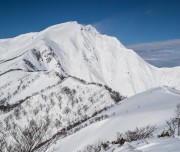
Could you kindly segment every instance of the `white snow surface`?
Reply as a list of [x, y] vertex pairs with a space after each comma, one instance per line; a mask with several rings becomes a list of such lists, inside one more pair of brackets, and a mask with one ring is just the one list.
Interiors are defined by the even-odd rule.
[[[173, 116], [174, 110], [177, 104], [180, 103], [180, 93], [175, 90], [167, 88], [155, 88], [126, 99], [120, 104], [100, 114], [107, 114], [111, 116], [111, 117], [101, 121], [95, 123], [65, 138], [60, 140], [55, 144], [51, 146], [48, 152], [75, 152], [90, 144], [96, 144], [100, 141], [111, 141], [115, 140], [117, 136], [117, 132], [124, 132], [128, 130], [133, 130], [137, 127], [143, 127], [147, 125], [153, 125], [157, 126], [156, 135], [161, 133], [166, 127], [166, 120]], [[171, 150], [176, 148], [169, 143]], [[127, 152], [124, 150], [117, 150], [117, 152]], [[180, 143], [180, 139], [176, 142]], [[179, 152], [180, 151], [180, 147], [178, 147]], [[153, 152], [159, 152], [158, 150]], [[150, 142], [155, 142], [154, 140]], [[166, 143], [161, 143], [164, 144]]]
[[85, 26], [81, 25], [76, 22], [68, 22], [52, 26], [40, 32], [24, 34], [14, 38], [0, 40], [0, 75], [4, 74], [13, 69], [20, 69], [24, 71], [37, 71], [52, 70], [59, 71], [62, 73], [78, 77], [87, 81], [88, 82], [96, 82], [108, 85], [113, 89], [125, 96], [130, 96], [143, 91], [156, 87], [165, 85], [171, 87], [180, 88], [180, 67], [172, 68], [164, 68], [160, 69], [150, 65], [140, 58], [134, 51], [123, 46], [116, 38], [103, 35], [97, 32], [95, 28], [90, 25]]
[[126, 144], [121, 147], [116, 146], [118, 145], [114, 145], [108, 150], [105, 152], [112, 152], [113, 149], [113, 152], [179, 152], [180, 150], [179, 143], [180, 145], [180, 138], [163, 138], [157, 139], [159, 138], [155, 138], [153, 139], [147, 139], [144, 141], [137, 141], [130, 143], [124, 143]]
[[[12, 123], [25, 127], [30, 119], [38, 120], [43, 119], [47, 116], [52, 119], [52, 124], [45, 136], [51, 137], [60, 130], [76, 123], [80, 123], [69, 132], [68, 136], [59, 140], [48, 149], [48, 152], [75, 152], [87, 145], [96, 143], [100, 141], [111, 141], [115, 139], [117, 132], [123, 132], [150, 124], [158, 126], [157, 134], [163, 130], [166, 126], [166, 120], [173, 116], [174, 108], [180, 101], [180, 67], [168, 68], [157, 68], [147, 63], [143, 60], [132, 50], [128, 49], [115, 38], [100, 34], [95, 28], [90, 25], [85, 26], [81, 25], [76, 22], [69, 22], [52, 26], [40, 32], [24, 34], [14, 38], [0, 40], [0, 127], [5, 127], [8, 122], [10, 127]], [[167, 150], [172, 152], [176, 152], [174, 147], [178, 148], [179, 138], [160, 140], [162, 139], [148, 139], [149, 144], [137, 144], [137, 142], [131, 143], [137, 150], [151, 152], [165, 152], [164, 146], [169, 143]], [[112, 91], [116, 96], [118, 92], [128, 98], [117, 104], [112, 95]], [[114, 147], [116, 152], [130, 152], [129, 147], [126, 143], [123, 147]], [[91, 124], [90, 120], [95, 120], [103, 116], [110, 116], [98, 122]], [[111, 108], [96, 115], [99, 112], [111, 106]], [[9, 109], [4, 109], [14, 104], [16, 106]], [[108, 90], [104, 85], [111, 87]], [[163, 149], [159, 149], [162, 144]], [[81, 121], [87, 118], [87, 121]], [[72, 134], [74, 130], [78, 131]], [[117, 92], [113, 92], [111, 88]]]

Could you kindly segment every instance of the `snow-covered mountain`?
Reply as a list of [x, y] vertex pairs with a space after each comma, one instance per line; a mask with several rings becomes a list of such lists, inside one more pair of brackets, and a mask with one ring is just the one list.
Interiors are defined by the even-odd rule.
[[48, 28], [38, 33], [31, 33], [22, 35], [14, 38], [8, 39], [0, 40], [0, 76], [13, 70], [18, 71], [48, 71], [55, 70], [65, 75], [69, 75], [77, 77], [87, 81], [88, 82], [95, 82], [107, 85], [125, 96], [130, 96], [151, 88], [165, 85], [179, 88], [180, 84], [180, 68], [173, 68], [169, 69], [167, 68], [159, 69], [150, 65], [143, 60], [132, 50], [126, 48], [115, 38], [99, 34], [91, 25], [83, 26], [75, 22], [69, 22], [57, 25]]
[[[76, 22], [69, 22], [52, 26], [40, 32], [24, 34], [14, 38], [0, 40], [0, 139], [5, 139], [0, 141], [0, 147], [8, 146], [1, 141], [7, 141], [11, 148], [14, 142], [11, 142], [15, 135], [20, 140], [25, 141], [23, 135], [27, 135], [27, 130], [31, 130], [30, 136], [34, 130], [39, 131], [43, 128], [47, 127], [40, 141], [35, 141], [28, 152], [34, 152], [35, 150], [43, 152], [43, 148], [51, 141], [58, 138], [58, 145], [53, 144], [48, 150], [52, 152], [56, 146], [58, 147], [56, 151], [69, 152], [73, 152], [94, 141], [94, 133], [99, 132], [96, 137], [97, 140], [112, 140], [116, 132], [125, 128], [144, 125], [149, 122], [160, 126], [161, 130], [165, 120], [160, 117], [154, 118], [154, 114], [161, 115], [169, 117], [174, 108], [179, 101], [179, 95], [177, 90], [180, 89], [180, 67], [170, 68], [157, 68], [149, 64], [143, 60], [132, 50], [128, 49], [124, 46], [115, 38], [100, 34], [94, 27], [81, 25]], [[76, 145], [69, 147], [67, 143], [72, 143], [71, 140], [77, 140]], [[85, 140], [80, 144], [83, 135], [88, 136], [89, 140]], [[9, 152], [20, 151], [12, 149], [1, 150], [4, 152]], [[107, 136], [103, 136], [107, 130], [111, 130]], [[23, 146], [15, 145], [18, 147], [24, 152]], [[144, 116], [148, 117], [150, 121], [145, 121]], [[137, 119], [142, 119], [142, 123], [138, 123]], [[139, 93], [151, 89], [153, 90], [143, 93]], [[65, 147], [62, 151], [58, 146]], [[123, 100], [126, 96], [131, 98]], [[120, 104], [122, 99], [124, 103]], [[60, 144], [61, 138], [63, 142]], [[125, 121], [127, 119], [132, 121]], [[149, 110], [149, 113], [145, 113]]]

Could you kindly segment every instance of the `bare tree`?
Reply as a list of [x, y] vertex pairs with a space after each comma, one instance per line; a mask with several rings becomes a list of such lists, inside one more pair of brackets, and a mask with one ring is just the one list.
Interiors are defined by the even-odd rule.
[[0, 138], [0, 152], [3, 152], [3, 150], [5, 147], [6, 146], [5, 135], [1, 133]]
[[169, 132], [170, 136], [174, 136], [173, 137], [175, 136], [175, 132], [177, 124], [177, 120], [174, 118], [170, 118], [167, 122], [166, 120], [166, 124], [167, 124], [169, 128]]
[[67, 115], [71, 112], [71, 111], [69, 107], [65, 107], [63, 111], [64, 114]]
[[98, 145], [96, 144], [92, 145], [88, 145], [81, 150], [76, 151], [79, 152], [100, 152], [101, 150], [101, 146], [99, 143]]
[[123, 134], [119, 132], [117, 132], [117, 140], [112, 143], [117, 144], [123, 145], [126, 141], [126, 139], [125, 139]]
[[125, 137], [126, 141], [130, 142], [143, 139], [148, 138], [152, 136], [154, 131], [156, 130], [156, 127], [155, 126], [147, 125], [147, 126], [140, 128], [136, 128], [136, 129], [132, 131], [128, 130], [129, 131], [125, 132]]
[[177, 133], [179, 137], [180, 133], [180, 103], [178, 104], [177, 105], [175, 111], [175, 116], [177, 120], [177, 126], [178, 132]]
[[174, 117], [169, 119], [170, 120], [166, 121], [167, 126], [168, 124], [169, 130], [167, 131], [163, 131], [163, 133], [159, 136], [162, 137], [167, 136], [169, 133], [169, 136], [173, 136], [174, 138], [176, 131], [177, 128], [177, 135], [180, 136], [180, 103], [176, 105], [176, 108], [174, 113]]
[[22, 129], [22, 128], [18, 126], [14, 126], [14, 129], [11, 131], [9, 139], [11, 139], [12, 142], [7, 142], [10, 140], [4, 138], [3, 141], [0, 141], [0, 145], [3, 152], [7, 151], [8, 152], [32, 152], [37, 149], [39, 148], [43, 141], [45, 141], [46, 133], [50, 125], [50, 120], [47, 116], [45, 119], [38, 122], [32, 119], [26, 127]]

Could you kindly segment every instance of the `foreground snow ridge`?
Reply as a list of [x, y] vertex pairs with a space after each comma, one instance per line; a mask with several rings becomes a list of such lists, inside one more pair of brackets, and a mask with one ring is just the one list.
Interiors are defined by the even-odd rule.
[[[61, 140], [51, 147], [53, 151], [61, 152], [66, 151], [77, 151], [81, 149], [87, 145], [92, 145], [96, 144], [100, 142], [104, 142], [108, 141], [110, 142], [116, 140], [117, 136], [117, 131], [122, 133], [128, 130], [133, 130], [137, 127], [140, 128], [148, 125], [152, 125], [157, 127], [157, 129], [154, 133], [154, 141], [157, 137], [157, 135], [161, 133], [166, 127], [166, 120], [173, 116], [174, 110], [177, 104], [180, 103], [180, 94], [175, 91], [175, 90], [167, 88], [157, 88], [139, 94], [134, 96], [130, 98], [125, 99], [121, 104], [115, 106], [98, 115], [110, 115], [107, 119], [97, 122], [87, 127], [80, 130], [80, 131]], [[178, 137], [177, 143], [180, 142]]]
[[52, 26], [40, 32], [24, 34], [14, 38], [0, 40], [0, 145], [1, 152], [76, 152], [89, 145], [93, 145], [99, 142], [110, 142], [115, 141], [118, 132], [124, 133], [129, 130], [133, 130], [137, 127], [140, 128], [149, 125], [156, 126], [157, 130], [153, 132], [152, 138], [129, 142], [125, 142], [125, 145], [108, 144], [109, 149], [101, 150], [101, 152], [107, 151], [122, 152], [138, 151], [159, 152], [180, 150], [178, 146], [179, 142], [179, 138], [157, 138], [157, 136], [167, 129], [166, 121], [173, 116], [176, 105], [180, 103], [180, 67], [168, 68], [157, 68], [147, 63], [142, 59], [132, 50], [128, 49], [115, 38], [100, 34], [95, 28], [90, 25], [85, 26], [73, 21]]
[[100, 152], [179, 152], [179, 150], [180, 138], [168, 138], [160, 139], [154, 138], [156, 139], [151, 139], [141, 140], [130, 143], [125, 143], [123, 146], [113, 145], [110, 144], [108, 148], [100, 150], [102, 151]]

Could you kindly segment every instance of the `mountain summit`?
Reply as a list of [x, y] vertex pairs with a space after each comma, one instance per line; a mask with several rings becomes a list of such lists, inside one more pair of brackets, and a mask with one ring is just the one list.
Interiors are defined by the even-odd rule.
[[14, 38], [0, 40], [0, 75], [6, 74], [11, 71], [20, 70], [28, 72], [47, 71], [53, 70], [68, 75], [74, 76], [85, 80], [88, 82], [95, 82], [107, 85], [126, 96], [130, 96], [143, 91], [147, 90], [151, 88], [165, 85], [173, 87], [177, 87], [180, 86], [180, 68], [170, 68], [172, 69], [165, 68], [159, 69], [147, 63], [143, 60], [132, 50], [125, 47], [115, 38], [100, 34], [95, 28], [90, 25], [85, 26], [81, 25], [76, 22], [68, 22], [52, 26], [40, 32], [24, 34]]
[[[115, 38], [100, 34], [95, 28], [90, 25], [85, 26], [81, 25], [76, 22], [69, 22], [52, 26], [40, 32], [24, 34], [14, 38], [0, 40], [0, 140], [0, 149], [4, 152], [25, 151], [32, 152], [44, 152], [50, 146], [49, 152], [54, 152], [55, 143], [52, 143], [58, 139], [63, 139], [58, 141], [57, 152], [71, 152], [97, 140], [96, 137], [112, 141], [118, 129], [124, 130], [130, 127], [141, 126], [150, 123], [160, 125], [161, 132], [167, 117], [171, 116], [175, 104], [178, 104], [180, 98], [178, 89], [180, 89], [180, 67], [170, 68], [157, 68], [149, 64], [143, 60], [132, 50], [128, 49]], [[82, 142], [84, 135], [89, 139]], [[58, 146], [63, 147], [61, 150]], [[160, 86], [167, 86], [162, 88]], [[123, 100], [122, 104], [119, 103]], [[135, 95], [140, 92], [142, 93]]]

